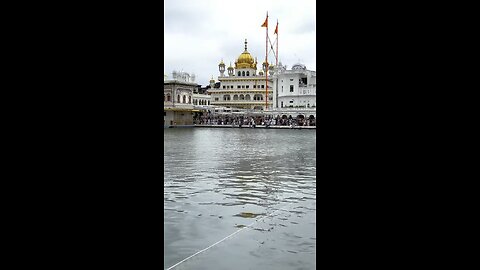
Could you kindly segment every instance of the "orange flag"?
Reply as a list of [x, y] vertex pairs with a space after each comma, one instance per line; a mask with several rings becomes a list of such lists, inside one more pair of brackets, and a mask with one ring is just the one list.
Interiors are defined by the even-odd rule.
[[279, 35], [278, 34], [278, 20], [277, 23], [274, 33], [275, 34]]
[[268, 27], [268, 13], [267, 11], [267, 16], [265, 22], [260, 26], [263, 27]]

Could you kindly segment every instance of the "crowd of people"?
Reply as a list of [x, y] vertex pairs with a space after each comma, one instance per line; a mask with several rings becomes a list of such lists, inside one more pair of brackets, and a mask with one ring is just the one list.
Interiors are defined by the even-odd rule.
[[210, 114], [208, 113], [204, 115], [196, 115], [194, 118], [194, 123], [201, 125], [227, 125], [255, 127], [260, 125], [263, 126], [316, 126], [315, 118], [308, 118], [298, 117], [294, 118], [291, 116], [282, 118], [278, 115], [274, 117], [270, 115], [256, 116], [234, 116], [230, 115]]

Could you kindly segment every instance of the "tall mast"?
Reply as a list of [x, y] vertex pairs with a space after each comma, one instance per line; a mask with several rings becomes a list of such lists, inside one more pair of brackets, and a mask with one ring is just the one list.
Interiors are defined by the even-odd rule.
[[275, 85], [277, 89], [276, 88], [275, 95], [275, 104], [272, 104], [272, 107], [278, 108], [278, 74], [279, 70], [278, 63], [278, 18], [277, 20], [277, 24], [275, 29], [276, 39], [276, 66], [275, 64], [276, 70], [276, 83]]
[[265, 62], [266, 71], [265, 69], [266, 79], [266, 96], [265, 100], [266, 104], [265, 110], [269, 109], [268, 108], [268, 12], [267, 10], [267, 15], [266, 22], [267, 20], [266, 29], [266, 58]]
[[276, 34], [276, 40], [277, 38], [276, 47], [276, 66], [278, 70], [278, 20], [277, 18], [276, 32], [275, 30]]

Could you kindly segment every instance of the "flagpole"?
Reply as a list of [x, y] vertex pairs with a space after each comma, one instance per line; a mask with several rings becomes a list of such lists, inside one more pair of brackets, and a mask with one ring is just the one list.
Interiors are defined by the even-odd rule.
[[267, 19], [266, 30], [266, 58], [265, 62], [266, 71], [265, 69], [266, 77], [266, 106], [265, 111], [267, 111], [268, 107], [268, 10], [267, 12], [267, 16], [266, 21]]
[[279, 70], [278, 63], [278, 20], [277, 18], [277, 23], [275, 33], [276, 31], [276, 83], [275, 85], [277, 89], [275, 93], [275, 101], [276, 101], [274, 105], [272, 104], [273, 107], [278, 108], [278, 74]]
[[277, 19], [276, 34], [277, 41], [276, 46], [276, 66], [278, 70], [278, 19]]

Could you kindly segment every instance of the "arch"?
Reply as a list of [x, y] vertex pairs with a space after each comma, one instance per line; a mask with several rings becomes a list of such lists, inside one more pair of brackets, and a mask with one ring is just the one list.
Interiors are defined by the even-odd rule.
[[238, 95], [236, 93], [233, 97], [233, 100], [238, 100]]
[[263, 95], [259, 94], [255, 94], [253, 98], [253, 100], [254, 100], [258, 101], [263, 100]]
[[177, 95], [177, 103], [180, 103], [180, 95]]
[[247, 76], [250, 76], [250, 74], [248, 70], [246, 73]]
[[241, 72], [239, 70], [238, 72], [238, 76], [241, 76]]
[[187, 96], [183, 95], [183, 103], [186, 103], [186, 97]]
[[241, 99], [239, 100], [245, 100], [245, 98], [243, 94], [240, 94], [239, 98]]
[[169, 95], [167, 95], [167, 101], [171, 101], [171, 96]]
[[191, 104], [192, 103], [191, 100], [191, 96], [189, 96], [188, 99], [188, 103]]
[[245, 100], [250, 100], [251, 98], [249, 94], [246, 94], [245, 96]]
[[245, 76], [245, 71], [242, 71], [242, 76]]
[[223, 98], [224, 101], [226, 101], [230, 100], [230, 95], [224, 95]]
[[287, 115], [282, 115], [281, 119], [282, 118], [283, 119], [287, 119], [288, 118]]

